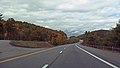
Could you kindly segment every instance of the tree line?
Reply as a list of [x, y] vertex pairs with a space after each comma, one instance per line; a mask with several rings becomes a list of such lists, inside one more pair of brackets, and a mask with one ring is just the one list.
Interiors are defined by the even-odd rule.
[[19, 21], [15, 21], [13, 18], [9, 18], [9, 19], [5, 21], [3, 18], [3, 16], [4, 15], [0, 14], [0, 40], [18, 40], [33, 41], [46, 41], [51, 43], [55, 45], [59, 45], [64, 43], [62, 42], [67, 39], [67, 35], [62, 31], [53, 30], [51, 29], [40, 26], [26, 22]]
[[82, 35], [78, 36], [79, 38], [84, 40], [84, 44], [95, 45], [102, 46], [115, 47], [120, 47], [120, 21], [118, 24], [117, 23], [115, 28], [112, 28], [112, 30], [101, 30], [93, 31], [91, 32], [87, 31]]

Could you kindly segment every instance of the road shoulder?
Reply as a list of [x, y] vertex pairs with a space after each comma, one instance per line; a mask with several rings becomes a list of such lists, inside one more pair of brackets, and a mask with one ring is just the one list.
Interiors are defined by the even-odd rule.
[[118, 60], [120, 60], [119, 56], [120, 58], [120, 53], [110, 51], [97, 49], [95, 48], [89, 47], [82, 45], [78, 45], [77, 43], [77, 45], [86, 50], [104, 59], [108, 61], [113, 64], [115, 64], [120, 67], [120, 61]]

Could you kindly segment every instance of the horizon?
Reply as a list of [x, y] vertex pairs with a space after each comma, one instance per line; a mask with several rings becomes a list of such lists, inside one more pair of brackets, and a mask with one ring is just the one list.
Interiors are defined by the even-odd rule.
[[[60, 0], [62, 1], [56, 0], [43, 0], [45, 1], [39, 0], [41, 1], [33, 0], [29, 1], [25, 0], [19, 0], [21, 1], [15, 0], [0, 0], [0, 14], [1, 12], [4, 16], [4, 18], [5, 20], [9, 18], [14, 18], [15, 20], [24, 21], [38, 25], [48, 28], [54, 29], [57, 30], [61, 30], [68, 34], [67, 35], [71, 36], [72, 35], [79, 35], [85, 32], [86, 31], [90, 31], [102, 29], [108, 30], [115, 26], [118, 22], [120, 18], [120, 1], [118, 0], [82, 0]], [[4, 5], [5, 4], [7, 5]]]

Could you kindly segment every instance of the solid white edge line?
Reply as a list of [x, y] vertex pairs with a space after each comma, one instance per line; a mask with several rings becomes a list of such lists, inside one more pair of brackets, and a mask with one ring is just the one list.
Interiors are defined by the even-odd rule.
[[114, 68], [120, 68], [106, 61], [95, 55], [82, 48], [76, 45], [76, 47], [88, 54], [97, 59], [110, 66]]
[[46, 64], [41, 68], [47, 68], [48, 66], [48, 64]]

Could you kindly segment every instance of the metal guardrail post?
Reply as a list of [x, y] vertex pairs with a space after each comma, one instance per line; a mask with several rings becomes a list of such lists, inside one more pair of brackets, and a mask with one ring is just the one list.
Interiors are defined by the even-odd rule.
[[112, 47], [112, 51], [114, 51], [113, 46]]
[[103, 46], [91, 45], [86, 44], [85, 46], [91, 47], [104, 50], [109, 50], [113, 52], [119, 52], [120, 54], [120, 48], [115, 47], [111, 46], [113, 47]]

